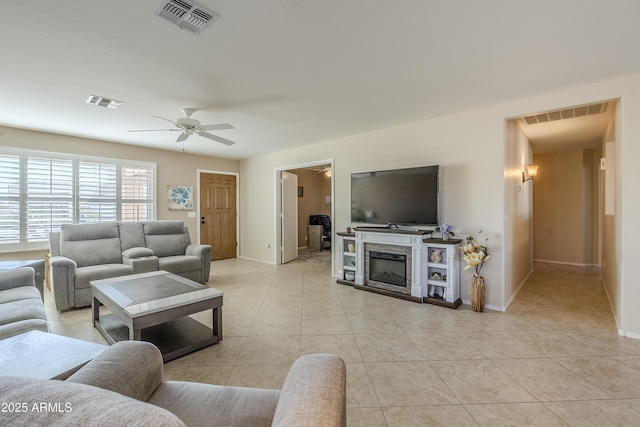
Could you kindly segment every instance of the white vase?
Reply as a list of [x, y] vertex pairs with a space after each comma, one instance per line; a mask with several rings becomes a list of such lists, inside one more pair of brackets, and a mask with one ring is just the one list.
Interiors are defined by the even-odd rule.
[[448, 241], [449, 239], [449, 233], [442, 233], [442, 240], [444, 241]]

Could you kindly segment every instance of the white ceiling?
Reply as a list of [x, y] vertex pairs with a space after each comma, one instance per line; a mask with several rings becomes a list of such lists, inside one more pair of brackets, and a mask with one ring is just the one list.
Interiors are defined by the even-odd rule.
[[[198, 0], [202, 5], [220, 15], [220, 19], [198, 37], [153, 15], [161, 0], [24, 0], [0, 2], [0, 33], [2, 56], [0, 71], [0, 125], [25, 128], [179, 151], [184, 147], [176, 142], [177, 132], [128, 133], [132, 129], [167, 128], [168, 123], [149, 115], [177, 119], [185, 106], [199, 110], [192, 116], [205, 124], [231, 122], [237, 129], [212, 132], [238, 143], [230, 147], [196, 136], [190, 137], [183, 145], [187, 152], [236, 159], [475, 108], [640, 72], [637, 44], [640, 39], [640, 2], [635, 0], [607, 2], [599, 0], [539, 0], [535, 2], [504, 0], [471, 1], [467, 0]], [[91, 94], [124, 101], [119, 111], [85, 104]]]

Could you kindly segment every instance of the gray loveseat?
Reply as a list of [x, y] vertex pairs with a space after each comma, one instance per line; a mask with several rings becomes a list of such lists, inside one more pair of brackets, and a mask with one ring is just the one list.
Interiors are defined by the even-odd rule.
[[49, 332], [49, 327], [40, 292], [36, 287], [34, 270], [31, 266], [10, 270], [0, 271], [0, 340], [33, 330], [40, 330], [44, 332]]
[[187, 228], [182, 221], [150, 221], [138, 222], [76, 224], [62, 224], [60, 232], [50, 233], [50, 279], [57, 310], [63, 310], [91, 305], [91, 292], [90, 281], [152, 271], [164, 270], [201, 283], [207, 282], [209, 278], [211, 259], [211, 246], [191, 244]]
[[[28, 409], [23, 412], [13, 411], [2, 415], [2, 423], [9, 425], [51, 425], [170, 426], [184, 426], [265, 427], [269, 426], [290, 427], [344, 427], [346, 423], [346, 369], [343, 360], [336, 355], [320, 354], [302, 356], [291, 367], [281, 390], [275, 390], [213, 385], [179, 381], [162, 381], [163, 360], [159, 350], [150, 343], [137, 341], [122, 341], [110, 347], [63, 382], [61, 381], [7, 377], [0, 380], [0, 401], [22, 403]], [[60, 402], [61, 409], [56, 411], [39, 411], [31, 409], [40, 402]]]

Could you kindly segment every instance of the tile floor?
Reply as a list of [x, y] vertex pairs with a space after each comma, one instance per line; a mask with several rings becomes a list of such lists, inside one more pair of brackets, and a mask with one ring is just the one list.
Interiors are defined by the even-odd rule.
[[[224, 338], [223, 342], [165, 364], [165, 378], [243, 386], [280, 388], [291, 364], [301, 354], [327, 352], [339, 354], [347, 364], [347, 406], [349, 426], [613, 426], [640, 425], [640, 340], [619, 337], [596, 269], [539, 264], [507, 312], [474, 313], [465, 305], [455, 310], [382, 296], [335, 283], [326, 264], [297, 261], [279, 267], [243, 260], [215, 261], [209, 285], [224, 292]], [[54, 333], [105, 343], [91, 324], [90, 308], [57, 313], [47, 293], [46, 306]], [[200, 316], [205, 324], [209, 316]]]

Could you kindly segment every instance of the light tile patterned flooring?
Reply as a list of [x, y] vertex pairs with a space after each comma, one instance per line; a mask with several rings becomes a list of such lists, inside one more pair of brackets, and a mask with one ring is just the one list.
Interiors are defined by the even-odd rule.
[[[347, 364], [347, 406], [349, 426], [615, 426], [640, 425], [640, 341], [619, 337], [596, 269], [539, 264], [506, 313], [492, 312], [474, 313], [465, 305], [455, 310], [382, 296], [335, 283], [328, 265], [297, 261], [279, 267], [244, 260], [214, 261], [209, 285], [224, 292], [224, 341], [166, 364], [164, 378], [241, 386], [280, 388], [292, 362], [302, 354], [325, 352], [339, 354]], [[105, 343], [91, 324], [90, 308], [57, 313], [48, 293], [45, 302], [54, 333]], [[198, 316], [205, 324], [209, 316]]]

